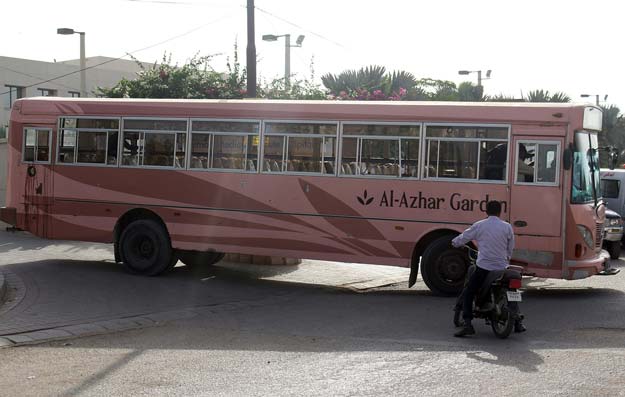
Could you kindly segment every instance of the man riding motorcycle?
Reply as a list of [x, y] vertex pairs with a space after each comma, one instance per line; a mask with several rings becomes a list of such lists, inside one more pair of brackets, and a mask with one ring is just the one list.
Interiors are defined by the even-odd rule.
[[[473, 301], [478, 290], [491, 271], [507, 269], [514, 247], [514, 234], [510, 224], [500, 219], [501, 209], [501, 203], [497, 201], [488, 201], [486, 208], [488, 218], [478, 221], [451, 241], [454, 247], [459, 247], [471, 241], [476, 241], [479, 249], [475, 272], [470, 277], [463, 290], [463, 328], [456, 332], [453, 336], [460, 337], [476, 334], [471, 322], [473, 317]], [[518, 312], [518, 306], [516, 310], [514, 331], [518, 333], [526, 331]]]

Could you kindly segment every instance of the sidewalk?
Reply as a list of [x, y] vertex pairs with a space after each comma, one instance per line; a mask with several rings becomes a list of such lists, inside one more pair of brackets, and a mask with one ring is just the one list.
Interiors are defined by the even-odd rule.
[[338, 288], [344, 288], [356, 291], [362, 291], [404, 282], [407, 283], [409, 277], [410, 269], [390, 266], [310, 260], [304, 260], [298, 265], [259, 265], [229, 262], [219, 262], [214, 266], [234, 271], [251, 278], [283, 282], [316, 285]]

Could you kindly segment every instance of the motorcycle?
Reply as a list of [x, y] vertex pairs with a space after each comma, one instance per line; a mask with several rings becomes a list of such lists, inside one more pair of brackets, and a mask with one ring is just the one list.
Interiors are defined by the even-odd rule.
[[[518, 303], [522, 301], [520, 290], [522, 283], [522, 267], [511, 265], [506, 269], [490, 272], [476, 294], [473, 304], [473, 318], [485, 318], [487, 325], [490, 324], [495, 335], [499, 338], [504, 339], [508, 337], [512, 331], [516, 320], [522, 320], [523, 316], [519, 314]], [[459, 327], [463, 326], [462, 312], [464, 288], [454, 307], [454, 326]], [[467, 250], [470, 264], [465, 281], [465, 287], [470, 277], [476, 269], [477, 250], [465, 245]]]

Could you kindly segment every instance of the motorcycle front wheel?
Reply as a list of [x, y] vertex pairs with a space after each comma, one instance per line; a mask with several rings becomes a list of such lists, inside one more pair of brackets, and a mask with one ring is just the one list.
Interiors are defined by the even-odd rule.
[[491, 326], [494, 333], [498, 338], [505, 339], [511, 334], [514, 324], [513, 316], [509, 308], [506, 293], [502, 290], [497, 293], [495, 300], [496, 300], [491, 319]]

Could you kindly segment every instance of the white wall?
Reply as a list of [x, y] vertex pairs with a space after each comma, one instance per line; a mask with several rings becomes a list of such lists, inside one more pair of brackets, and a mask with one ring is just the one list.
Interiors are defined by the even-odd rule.
[[[56, 90], [57, 96], [64, 97], [72, 96], [68, 91], [80, 91], [80, 73], [73, 73], [79, 70], [79, 61], [53, 62], [46, 62], [0, 56], [0, 103], [0, 125], [7, 125], [9, 121], [10, 110], [8, 106], [9, 98], [7, 85], [25, 87], [24, 97], [40, 96], [41, 92], [37, 88]], [[93, 67], [86, 71], [86, 87], [89, 97], [93, 97], [92, 91], [99, 87], [109, 88], [115, 85], [123, 78], [134, 79], [141, 69], [136, 62], [127, 60], [115, 60], [108, 63], [113, 58], [99, 57], [87, 58], [87, 67]], [[54, 81], [42, 82], [53, 78]], [[61, 78], [54, 78], [67, 75]]]

